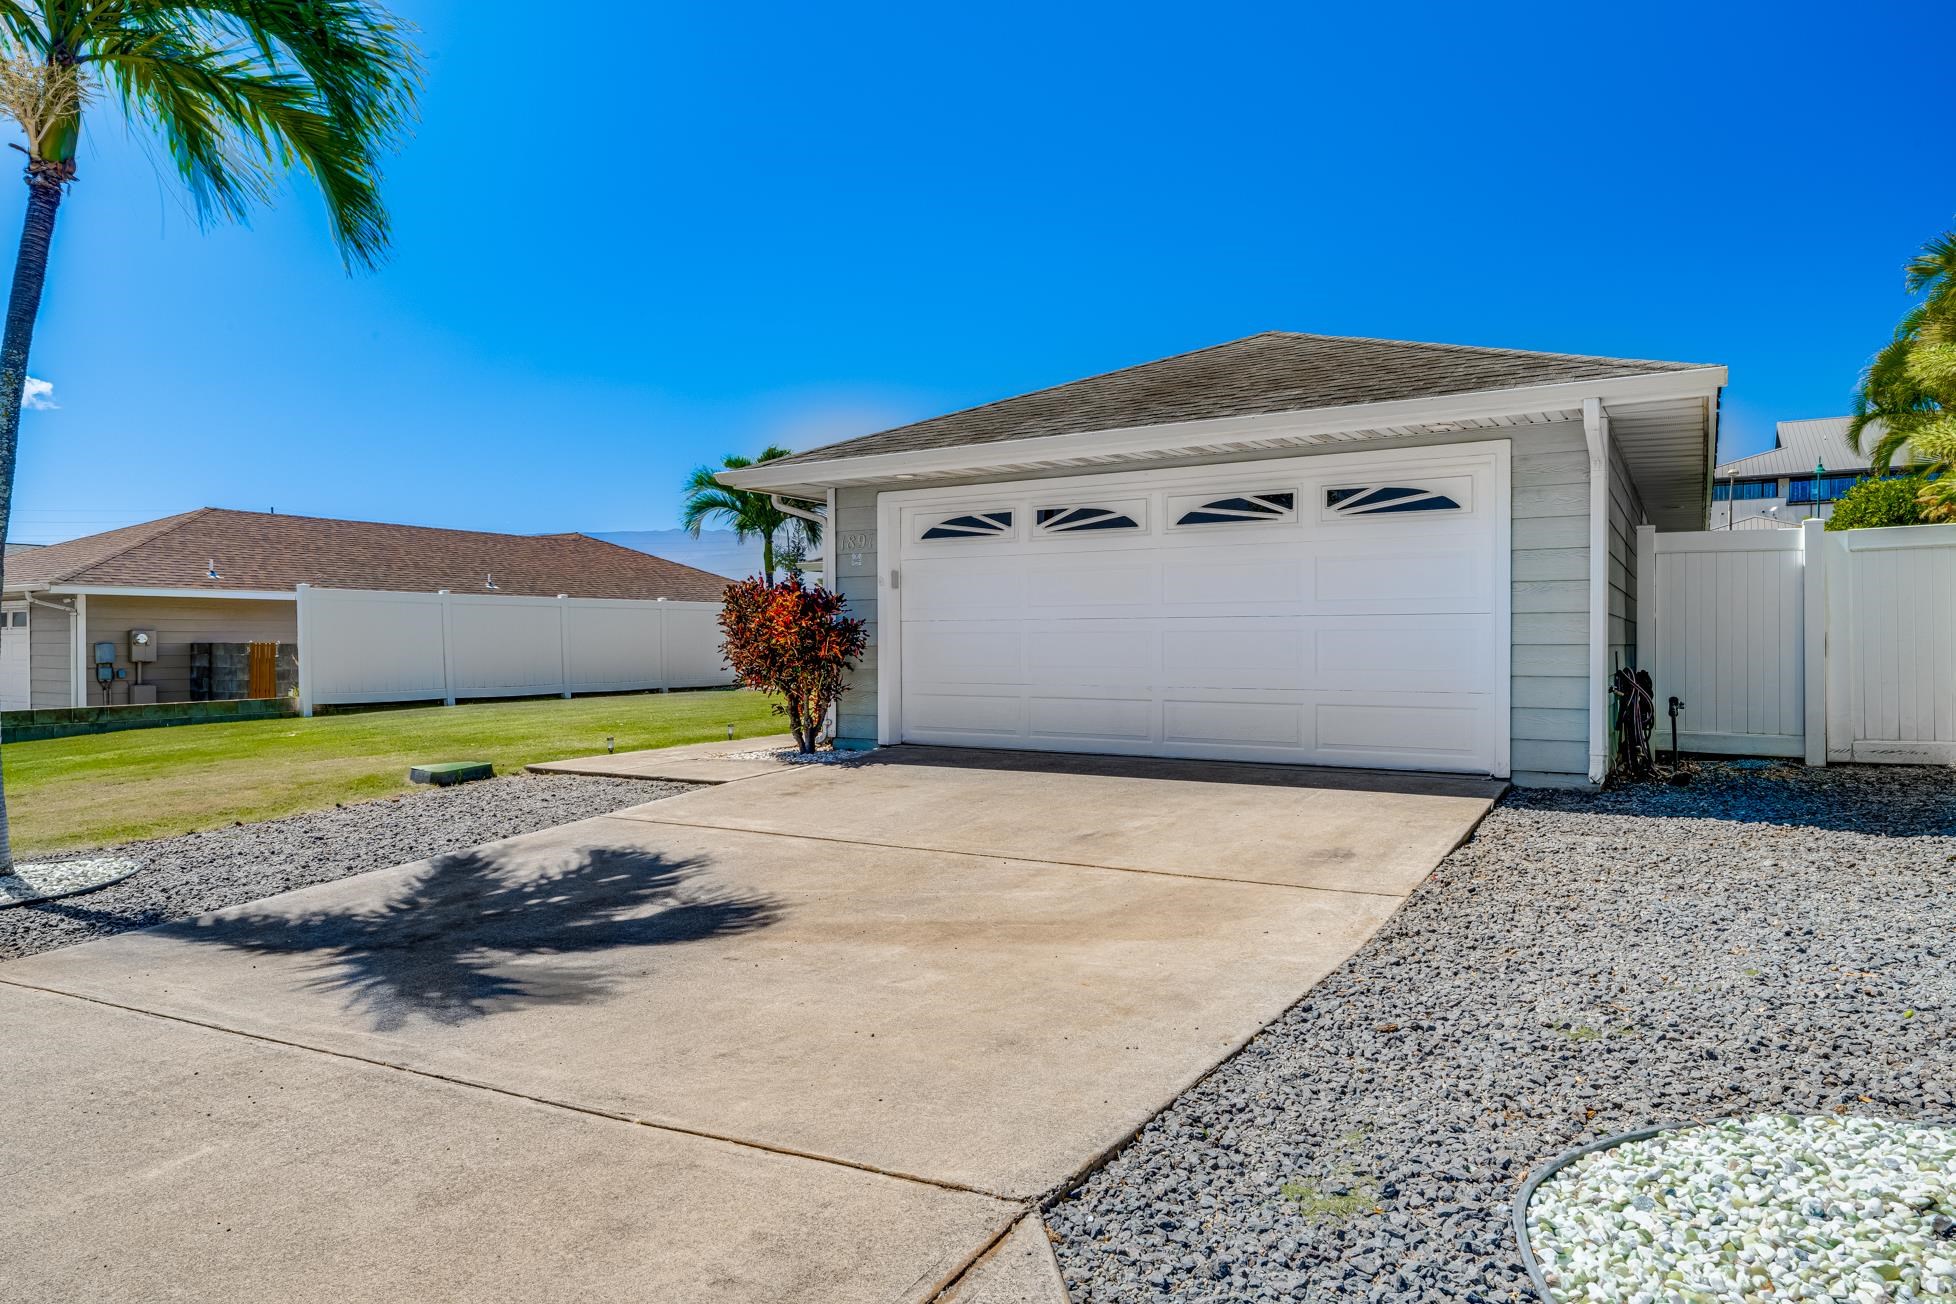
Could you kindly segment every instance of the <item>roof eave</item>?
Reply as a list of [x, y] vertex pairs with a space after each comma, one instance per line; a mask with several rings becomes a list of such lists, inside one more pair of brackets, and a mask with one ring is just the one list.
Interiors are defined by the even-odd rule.
[[46, 586], [46, 592], [63, 595], [164, 598], [198, 598], [267, 601], [291, 601], [296, 599], [296, 589], [266, 589], [211, 587], [159, 584], [155, 585], [103, 584], [57, 581]]
[[1249, 445], [1278, 436], [1299, 439], [1353, 432], [1486, 419], [1525, 413], [1579, 409], [1584, 399], [1597, 398], [1606, 405], [1714, 395], [1726, 384], [1727, 370], [1720, 365], [1366, 404], [1093, 431], [782, 464], [766, 463], [717, 474], [718, 482], [737, 489], [815, 497], [838, 484], [933, 476], [960, 476], [1002, 468], [1090, 459], [1147, 458], [1197, 446]]

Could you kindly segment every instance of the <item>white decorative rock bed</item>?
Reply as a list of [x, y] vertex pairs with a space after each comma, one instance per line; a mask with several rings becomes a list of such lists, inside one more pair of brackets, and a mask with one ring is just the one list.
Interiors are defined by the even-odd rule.
[[825, 765], [848, 764], [862, 760], [870, 754], [866, 751], [819, 750], [812, 753], [803, 753], [792, 747], [787, 748], [755, 750], [721, 754], [715, 759], [733, 761], [773, 760], [790, 765], [810, 764]]
[[60, 861], [17, 864], [12, 874], [0, 876], [0, 909], [89, 892], [119, 882], [135, 873], [140, 866], [136, 861], [124, 857], [99, 856]]
[[1637, 1133], [1600, 1143], [1559, 1160], [1522, 1190], [1515, 1215], [1525, 1257], [1546, 1298], [1558, 1304], [1713, 1304], [1791, 1301], [1956, 1301], [1956, 1127], [1848, 1116], [1794, 1116], [1773, 1114]]

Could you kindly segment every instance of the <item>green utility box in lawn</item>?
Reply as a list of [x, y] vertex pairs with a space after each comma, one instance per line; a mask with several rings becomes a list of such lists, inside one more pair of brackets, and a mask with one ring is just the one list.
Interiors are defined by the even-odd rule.
[[413, 766], [409, 772], [409, 778], [413, 783], [446, 786], [464, 782], [489, 778], [493, 776], [493, 767], [491, 763], [478, 761], [453, 761]]

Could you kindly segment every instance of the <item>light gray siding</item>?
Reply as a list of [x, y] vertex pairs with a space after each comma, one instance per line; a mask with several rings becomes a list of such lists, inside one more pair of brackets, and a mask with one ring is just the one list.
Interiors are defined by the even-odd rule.
[[143, 667], [143, 681], [157, 686], [160, 702], [189, 700], [190, 644], [198, 642], [252, 642], [297, 643], [295, 601], [112, 597], [92, 596], [87, 605], [88, 645], [104, 642], [115, 644], [119, 667], [132, 672], [130, 678], [116, 681], [105, 702], [102, 688], [89, 678], [89, 705], [125, 704], [129, 699], [128, 688], [135, 678], [128, 657], [128, 634], [134, 628], [156, 629], [157, 660]]
[[877, 523], [877, 491], [870, 488], [844, 488], [836, 490], [835, 519], [835, 588], [847, 600], [849, 613], [868, 622], [869, 643], [864, 658], [850, 676], [837, 712], [837, 741], [840, 746], [874, 746], [877, 740], [877, 662], [879, 643], [876, 620], [878, 572]]
[[[1588, 457], [1579, 421], [1512, 429], [1513, 586], [1511, 764], [1516, 782], [1541, 786], [1587, 783]], [[839, 712], [839, 740], [846, 745], [872, 745], [876, 739], [877, 490], [859, 487], [836, 490], [837, 586], [856, 615], [871, 622], [871, 650], [852, 677]], [[1394, 447], [1449, 442], [1438, 438], [1391, 441]], [[1347, 445], [1325, 451], [1351, 451]], [[904, 488], [927, 487], [914, 481]]]
[[73, 613], [65, 615], [39, 602], [30, 605], [29, 627], [31, 704], [35, 709], [60, 709], [73, 707], [71, 669], [73, 650]]
[[1588, 454], [1580, 422], [1566, 422], [1517, 433], [1513, 448], [1513, 589], [1511, 763], [1513, 781], [1520, 785], [1561, 786], [1588, 782]]

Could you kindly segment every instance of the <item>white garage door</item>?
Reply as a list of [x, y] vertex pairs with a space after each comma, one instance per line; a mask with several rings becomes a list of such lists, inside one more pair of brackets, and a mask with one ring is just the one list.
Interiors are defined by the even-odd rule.
[[1507, 773], [1509, 445], [1495, 442], [884, 494], [881, 524], [899, 573], [885, 577], [883, 655], [886, 741]]

